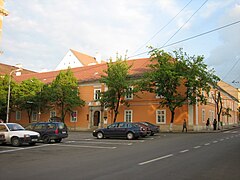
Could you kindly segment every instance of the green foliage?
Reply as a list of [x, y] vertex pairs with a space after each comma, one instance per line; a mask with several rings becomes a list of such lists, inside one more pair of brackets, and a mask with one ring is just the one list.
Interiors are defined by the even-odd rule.
[[41, 107], [41, 102], [40, 95], [44, 84], [39, 80], [35, 78], [30, 78], [32, 79], [25, 80], [20, 83], [21, 84], [16, 84], [12, 89], [12, 93], [11, 91], [12, 97], [11, 96], [12, 104], [12, 109], [15, 110], [26, 110], [28, 113], [29, 123], [31, 122], [31, 118], [33, 111], [38, 111], [40, 112], [42, 108]]
[[117, 118], [118, 110], [120, 103], [128, 105], [127, 101], [124, 99], [125, 95], [130, 94], [128, 93], [133, 93], [133, 90], [129, 87], [133, 85], [133, 81], [130, 79], [129, 70], [132, 67], [127, 64], [127, 61], [122, 59], [122, 57], [117, 57], [117, 58], [116, 62], [112, 62], [112, 58], [108, 64], [107, 62], [107, 66], [108, 68], [103, 72], [107, 75], [102, 75], [101, 79], [100, 80], [101, 83], [105, 83], [108, 88], [106, 92], [102, 92], [101, 97], [99, 101], [106, 107], [108, 107], [112, 110], [114, 111], [114, 122], [115, 122]]
[[[185, 53], [180, 49], [172, 54], [164, 52], [163, 50], [151, 48], [150, 53], [152, 63], [149, 66], [150, 70], [145, 74], [143, 80], [140, 85], [142, 91], [148, 91], [156, 94], [162, 97], [159, 102], [162, 107], [168, 107], [172, 113], [171, 122], [172, 124], [174, 120], [175, 109], [182, 106], [187, 103], [194, 104], [198, 102], [202, 103], [206, 103], [206, 98], [203, 96], [202, 91], [210, 92], [211, 85], [215, 86], [219, 78], [213, 74], [213, 70], [208, 70], [206, 65], [203, 61], [203, 56], [190, 56]], [[179, 90], [183, 89], [184, 91]]]
[[62, 71], [59, 74], [56, 78], [47, 89], [48, 89], [48, 95], [51, 102], [61, 109], [61, 117], [63, 121], [67, 112], [72, 112], [74, 107], [80, 106], [84, 106], [85, 102], [84, 101], [80, 99], [79, 95], [78, 88], [77, 80], [70, 69], [69, 68], [66, 72]]

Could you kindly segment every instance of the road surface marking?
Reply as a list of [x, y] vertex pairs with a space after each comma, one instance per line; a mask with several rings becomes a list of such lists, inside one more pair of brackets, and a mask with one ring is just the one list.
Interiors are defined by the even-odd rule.
[[187, 149], [185, 150], [180, 151], [180, 153], [184, 153], [190, 151]]
[[[91, 142], [87, 141], [77, 141], [79, 142], [74, 141], [72, 142], [83, 144], [107, 144], [114, 145], [112, 144], [117, 145], [131, 145], [134, 143], [130, 143], [116, 142], [110, 142], [96, 141], [89, 141]], [[67, 142], [66, 144], [68, 144]]]
[[170, 154], [165, 156], [160, 157], [147, 161], [139, 163], [137, 164], [139, 165], [143, 165], [154, 162], [160, 160], [174, 156], [172, 155], [174, 154]]
[[213, 140], [213, 143], [217, 143], [219, 142], [215, 140], [214, 142]]
[[220, 139], [220, 141], [224, 141], [224, 139]]
[[203, 145], [207, 146], [211, 144], [210, 143], [206, 143]]
[[202, 146], [196, 146], [193, 148], [197, 149], [201, 147]]
[[0, 151], [0, 154], [11, 152], [13, 152], [23, 150], [34, 149], [43, 147], [52, 145], [50, 144], [44, 144], [46, 145], [36, 146], [29, 147], [23, 148], [19, 148], [8, 150]]
[[226, 132], [222, 132], [225, 133], [230, 133], [232, 131], [224, 131]]
[[103, 149], [114, 149], [117, 147], [113, 147], [99, 146], [90, 146], [76, 145], [69, 145], [55, 144], [57, 146], [65, 147], [69, 147], [84, 148], [88, 148]]
[[230, 138], [228, 137], [224, 138], [227, 140]]

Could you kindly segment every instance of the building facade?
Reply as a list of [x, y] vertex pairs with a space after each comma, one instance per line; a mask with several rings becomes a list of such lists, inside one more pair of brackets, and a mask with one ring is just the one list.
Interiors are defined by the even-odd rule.
[[[65, 118], [65, 122], [70, 129], [75, 130], [91, 130], [100, 127], [105, 127], [113, 122], [113, 113], [110, 109], [102, 107], [98, 101], [99, 97], [97, 93], [106, 91], [107, 87], [103, 84], [99, 82], [103, 70], [107, 68], [106, 64], [97, 64], [97, 65], [74, 68], [72, 70], [79, 83], [79, 87], [80, 96], [86, 103], [84, 107], [76, 107], [72, 112], [67, 114]], [[223, 104], [222, 111], [226, 112], [226, 108], [230, 108], [229, 115], [221, 113], [221, 126], [218, 127], [234, 125], [238, 123], [238, 112], [237, 114], [238, 101], [226, 92], [221, 89], [212, 89], [209, 94], [204, 95], [209, 98], [206, 105], [201, 104], [191, 105], [187, 102], [181, 107], [176, 109], [175, 113], [175, 117], [173, 125], [173, 130], [180, 131], [182, 128], [183, 119], [187, 119], [188, 129], [194, 131], [198, 131], [206, 128], [206, 122], [209, 117], [210, 121], [211, 125], [213, 121], [217, 116], [216, 104], [214, 100], [217, 96], [217, 92], [221, 90], [221, 96]], [[147, 121], [160, 126], [161, 131], [168, 131], [170, 126], [171, 114], [170, 110], [166, 107], [162, 107], [158, 104], [162, 97], [160, 97], [155, 94], [147, 92], [140, 92], [135, 95], [128, 95], [125, 99], [129, 102], [129, 106], [126, 106], [120, 103], [119, 113], [116, 121], [134, 122]], [[132, 65], [130, 72], [131, 75], [136, 77], [145, 72], [147, 64], [151, 62], [146, 58], [144, 59], [129, 60], [128, 63]], [[51, 82], [57, 75], [60, 71], [54, 71], [52, 72], [29, 74], [27, 74], [17, 78], [19, 82], [26, 79], [33, 77], [37, 78], [46, 83]], [[55, 108], [50, 110], [47, 112], [33, 112], [31, 119], [32, 122], [37, 121], [48, 121], [51, 117], [60, 116], [60, 109]], [[17, 122], [24, 125], [29, 123], [26, 112], [12, 112], [10, 118], [11, 122]], [[184, 91], [184, 89], [180, 89], [180, 91]]]

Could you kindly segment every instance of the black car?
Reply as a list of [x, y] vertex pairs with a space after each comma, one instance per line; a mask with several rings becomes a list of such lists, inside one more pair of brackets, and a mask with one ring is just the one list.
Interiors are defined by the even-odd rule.
[[68, 136], [68, 129], [66, 125], [62, 122], [38, 122], [36, 123], [32, 123], [28, 125], [25, 129], [35, 131], [39, 133], [40, 133], [40, 140], [41, 140], [45, 143], [50, 143], [52, 139], [53, 140], [58, 143], [60, 143], [61, 142], [63, 138], [67, 138]]
[[139, 138], [140, 137], [142, 132], [141, 131], [141, 127], [132, 123], [128, 122], [117, 122], [112, 124], [108, 126], [106, 127], [108, 128], [103, 128], [97, 129], [93, 131], [93, 136], [98, 138], [98, 139], [114, 137], [125, 137], [130, 140]]
[[155, 134], [160, 132], [160, 127], [151, 123], [147, 122], [139, 122], [141, 123], [148, 126], [151, 132], [150, 135], [153, 136]]

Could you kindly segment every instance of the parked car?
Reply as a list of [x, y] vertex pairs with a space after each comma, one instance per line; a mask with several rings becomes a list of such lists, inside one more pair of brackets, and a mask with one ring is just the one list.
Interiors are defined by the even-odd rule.
[[141, 137], [146, 137], [146, 136], [151, 134], [151, 132], [150, 128], [146, 125], [142, 123], [138, 122], [134, 122], [133, 124], [135, 124], [139, 126], [140, 126], [142, 133], [141, 132]]
[[19, 124], [15, 123], [0, 123], [0, 142], [4, 144], [11, 144], [14, 146], [19, 146], [23, 144], [23, 143], [27, 143], [30, 145], [35, 145], [39, 138], [40, 138], [40, 134], [36, 132], [32, 131], [26, 130]]
[[41, 140], [45, 143], [50, 143], [52, 139], [53, 140], [58, 143], [60, 143], [61, 142], [63, 138], [67, 138], [68, 136], [68, 129], [66, 125], [64, 123], [60, 122], [39, 122], [35, 123], [32, 123], [27, 126], [26, 129], [38, 132], [39, 134], [40, 132], [40, 140]]
[[160, 132], [160, 127], [151, 123], [147, 122], [139, 122], [141, 123], [148, 126], [151, 132], [150, 135], [153, 136], [155, 134]]
[[129, 122], [117, 122], [112, 124], [108, 126], [106, 127], [108, 128], [103, 128], [97, 129], [93, 131], [93, 136], [98, 138], [99, 139], [105, 138], [118, 137], [125, 137], [130, 140], [139, 138], [142, 134], [140, 126], [134, 124]]

